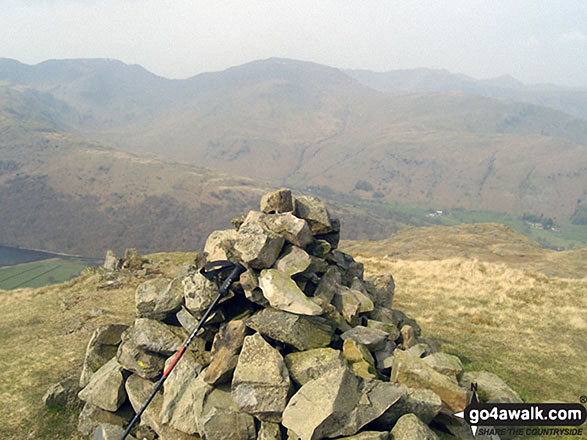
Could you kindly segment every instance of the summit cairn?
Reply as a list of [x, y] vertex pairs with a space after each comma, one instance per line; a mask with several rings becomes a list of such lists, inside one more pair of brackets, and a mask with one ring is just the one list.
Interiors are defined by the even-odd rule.
[[[340, 222], [332, 217], [323, 201], [313, 196], [293, 197], [289, 189], [281, 189], [263, 196], [260, 208], [234, 222], [236, 229], [212, 232], [204, 248], [210, 260], [222, 258], [240, 262], [247, 268], [209, 317], [188, 350], [143, 415], [133, 437], [169, 440], [319, 440], [325, 438], [365, 440], [433, 439], [438, 437], [428, 426], [461, 432], [464, 428], [452, 414], [464, 410], [469, 398], [459, 358], [432, 350], [421, 337], [420, 326], [400, 311], [393, 309], [394, 281], [390, 274], [365, 280], [362, 265], [337, 248], [340, 237]], [[147, 398], [160, 376], [216, 296], [222, 279], [212, 282], [199, 273], [200, 261], [173, 279], [157, 278], [146, 281], [136, 289], [136, 319], [129, 327], [108, 325], [97, 329], [89, 344], [79, 398], [86, 403], [80, 418], [79, 431], [104, 439], [109, 431], [120, 432], [111, 425], [125, 426]]]

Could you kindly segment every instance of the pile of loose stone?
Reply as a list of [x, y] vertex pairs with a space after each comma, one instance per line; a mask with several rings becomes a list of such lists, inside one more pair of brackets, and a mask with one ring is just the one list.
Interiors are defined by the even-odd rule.
[[204, 261], [225, 260], [239, 261], [248, 268], [217, 307], [144, 414], [133, 438], [155, 439], [258, 440], [339, 438], [365, 440], [438, 438], [428, 425], [466, 438], [471, 433], [451, 415], [464, 409], [468, 401], [468, 385], [473, 380], [494, 401], [520, 401], [518, 396], [498, 378], [485, 372], [463, 374], [462, 362], [455, 356], [435, 351], [422, 339], [418, 323], [392, 307], [394, 284], [391, 274], [368, 280], [363, 278], [363, 265], [337, 249], [341, 223], [331, 218], [324, 203], [311, 195], [292, 198], [291, 191], [284, 189], [263, 196], [260, 209], [234, 221], [236, 229], [212, 232], [196, 265], [181, 268], [176, 279], [154, 278], [136, 288], [136, 319], [130, 327], [112, 324], [97, 328], [88, 345], [80, 380], [79, 398], [84, 402], [78, 429], [96, 439], [119, 439], [123, 427], [146, 400], [158, 378], [217, 295], [219, 282], [208, 281], [198, 270]]

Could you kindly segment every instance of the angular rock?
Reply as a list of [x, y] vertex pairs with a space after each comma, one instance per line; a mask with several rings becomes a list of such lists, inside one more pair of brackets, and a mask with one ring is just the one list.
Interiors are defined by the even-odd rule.
[[260, 420], [279, 422], [283, 411], [286, 405], [290, 386], [289, 374], [281, 354], [264, 340], [259, 333], [246, 337], [234, 372], [232, 384], [232, 398], [240, 410], [256, 416]]
[[265, 213], [279, 213], [290, 212], [294, 209], [293, 205], [293, 201], [292, 197], [291, 190], [284, 188], [282, 188], [276, 191], [268, 193], [262, 196], [260, 203], [260, 210]]
[[308, 221], [312, 234], [325, 234], [333, 231], [332, 222], [325, 203], [316, 197], [312, 196], [300, 196], [295, 198], [294, 207], [296, 216]]
[[363, 264], [355, 261], [353, 257], [339, 250], [334, 249], [327, 257], [327, 260], [333, 264], [335, 264], [341, 269], [342, 279], [342, 283], [347, 286], [351, 286], [352, 281], [356, 278], [363, 280], [364, 268]]
[[306, 350], [314, 348], [325, 347], [330, 344], [335, 328], [335, 326], [328, 319], [317, 316], [307, 316], [290, 313], [279, 310], [268, 308], [260, 311], [246, 320], [246, 325], [260, 333], [273, 339], [293, 346], [299, 350]]
[[62, 407], [72, 409], [81, 409], [83, 406], [83, 402], [79, 399], [77, 395], [81, 389], [79, 382], [79, 378], [77, 375], [73, 375], [66, 378], [58, 383], [51, 386], [47, 391], [43, 397], [43, 403], [49, 407]]
[[291, 213], [286, 213], [284, 214], [274, 214], [261, 216], [260, 219], [261, 223], [269, 230], [283, 237], [290, 243], [301, 248], [306, 247], [313, 239], [312, 233], [306, 221], [295, 216]]
[[259, 279], [259, 284], [265, 297], [273, 308], [293, 313], [305, 315], [318, 315], [322, 314], [322, 308], [307, 297], [290, 277], [285, 273], [275, 269], [266, 269], [261, 272]]
[[245, 293], [245, 297], [250, 301], [257, 304], [261, 305], [263, 307], [269, 307], [269, 303], [263, 295], [262, 291], [259, 287], [258, 276], [256, 272], [250, 269], [242, 273], [239, 281]]
[[87, 402], [80, 413], [78, 421], [78, 431], [84, 434], [89, 435], [93, 433], [100, 424], [107, 423], [122, 426], [127, 425], [133, 416], [132, 408], [128, 403], [123, 405], [119, 410], [113, 413], [102, 409]]
[[179, 362], [170, 375], [164, 386], [164, 392], [160, 410], [157, 414], [162, 424], [168, 424], [172, 427], [188, 434], [201, 433], [198, 422], [202, 412], [205, 400], [210, 393], [214, 388], [203, 380], [203, 375], [200, 364], [192, 357], [187, 356], [186, 362]]
[[158, 354], [148, 352], [138, 348], [136, 339], [137, 334], [134, 327], [131, 327], [122, 334], [122, 342], [118, 348], [116, 356], [118, 361], [125, 369], [136, 373], [142, 377], [148, 379], [153, 379], [160, 375], [163, 371], [165, 358]]
[[305, 276], [310, 276], [313, 274], [324, 274], [330, 267], [328, 263], [322, 258], [320, 258], [310, 255], [311, 262], [307, 269], [301, 274]]
[[401, 391], [396, 385], [384, 382], [361, 379], [347, 369], [336, 369], [316, 379], [306, 383], [291, 398], [283, 414], [282, 424], [302, 440], [314, 440], [326, 437], [333, 437], [356, 434], [363, 426], [377, 418], [383, 413], [401, 397]]
[[382, 306], [390, 309], [392, 308], [393, 298], [395, 290], [395, 283], [392, 274], [384, 274], [382, 275], [378, 275], [370, 276], [367, 281], [367, 288], [369, 293], [373, 299], [376, 306]]
[[361, 305], [360, 301], [351, 289], [340, 287], [335, 293], [332, 303], [342, 315], [348, 324], [352, 326], [356, 325], [360, 311]]
[[395, 424], [399, 418], [406, 414], [411, 413], [415, 414], [424, 423], [428, 424], [438, 415], [442, 408], [442, 402], [439, 396], [432, 391], [427, 389], [417, 389], [405, 387], [401, 398], [380, 417], [373, 422], [373, 426], [378, 429], [390, 430]]
[[314, 293], [313, 300], [315, 302], [323, 308], [327, 305], [331, 303], [335, 295], [339, 289], [341, 280], [340, 275], [334, 267], [329, 267], [321, 278], [319, 283]]
[[121, 334], [129, 327], [125, 325], [109, 324], [99, 326], [93, 333], [88, 343], [86, 350], [79, 383], [82, 388], [88, 384], [91, 377], [95, 372], [116, 354], [117, 348], [121, 341]]
[[237, 237], [237, 231], [233, 229], [228, 230], [220, 230], [212, 232], [208, 237], [204, 248], [204, 252], [208, 253], [207, 261], [226, 260], [232, 259], [234, 255], [234, 247]]
[[341, 339], [345, 340], [351, 338], [364, 345], [371, 351], [376, 351], [382, 349], [385, 345], [388, 339], [388, 334], [384, 331], [359, 325], [345, 332], [341, 335]]
[[425, 343], [419, 343], [414, 345], [405, 351], [411, 355], [412, 355], [419, 358], [423, 358], [431, 354], [432, 352], [430, 347]]
[[391, 437], [395, 440], [438, 440], [438, 436], [414, 414], [406, 414], [399, 419], [391, 431]]
[[[96, 429], [92, 437], [92, 440], [120, 440], [120, 439], [124, 433], [124, 429], [121, 426], [108, 423], [101, 423]], [[131, 440], [136, 440], [135, 436], [129, 435], [125, 438]]]
[[328, 241], [319, 239], [315, 239], [308, 245], [308, 252], [313, 256], [321, 259], [327, 256], [330, 251], [331, 251], [332, 247]]
[[358, 376], [368, 379], [376, 379], [378, 376], [375, 366], [375, 362], [369, 350], [362, 344], [351, 338], [348, 338], [343, 345], [343, 353], [349, 364], [353, 372]]
[[216, 284], [203, 276], [200, 272], [197, 272], [192, 275], [185, 278], [182, 280], [184, 291], [185, 307], [191, 312], [195, 314], [201, 313], [208, 309], [218, 294], [218, 288]]
[[291, 276], [304, 272], [308, 268], [312, 261], [310, 256], [302, 249], [296, 246], [286, 246], [280, 256], [276, 261], [274, 265], [274, 268], [283, 272]]
[[352, 436], [340, 437], [339, 436], [338, 440], [389, 440], [389, 432], [369, 431], [364, 431]]
[[[163, 399], [162, 393], [158, 392], [141, 417], [141, 423], [145, 424], [155, 431], [161, 440], [200, 440], [199, 437], [189, 435], [163, 423], [159, 415], [161, 411]], [[133, 408], [137, 412], [141, 407], [154, 388], [155, 383], [146, 380], [133, 373], [128, 379], [126, 383], [126, 390]]]
[[127, 269], [134, 270], [139, 270], [144, 266], [142, 265], [149, 261], [142, 256], [141, 255], [136, 248], [130, 248], [125, 250], [124, 259], [123, 257], [122, 267]]
[[327, 304], [324, 308], [324, 316], [328, 318], [331, 321], [336, 324], [338, 330], [342, 332], [348, 331], [352, 328], [346, 321], [342, 315], [338, 311], [335, 306], [331, 304]]
[[458, 381], [462, 375], [464, 370], [462, 362], [458, 357], [442, 352], [437, 352], [424, 357], [423, 361], [439, 372], [449, 376]]
[[402, 342], [402, 347], [406, 350], [416, 345], [418, 341], [417, 340], [416, 333], [411, 325], [404, 325], [400, 331]]
[[177, 312], [180, 308], [184, 300], [184, 291], [180, 280], [170, 280], [166, 278], [156, 278], [146, 281], [138, 286], [135, 293], [136, 315], [137, 317], [161, 320], [165, 319], [170, 313]]
[[233, 320], [220, 327], [219, 331], [215, 336], [211, 352], [211, 361], [205, 373], [204, 380], [211, 385], [231, 380], [233, 372], [238, 361], [238, 354], [243, 344], [246, 332], [245, 322], [242, 320]]
[[293, 380], [300, 385], [302, 385], [323, 375], [335, 369], [345, 368], [347, 365], [347, 360], [341, 351], [330, 348], [317, 348], [304, 351], [293, 352], [285, 356], [285, 361], [290, 375]]
[[108, 250], [106, 254], [105, 260], [103, 265], [104, 269], [108, 270], [109, 271], [114, 271], [120, 269], [121, 267], [122, 262], [120, 258], [115, 255], [113, 251], [109, 250]]
[[282, 440], [281, 432], [279, 423], [276, 423], [261, 421], [259, 431], [257, 436], [257, 440]]
[[117, 411], [126, 399], [124, 388], [125, 379], [122, 366], [118, 363], [116, 358], [112, 358], [93, 375], [87, 386], [78, 393], [78, 397], [85, 402], [95, 405], [105, 410], [113, 412]]
[[467, 404], [468, 398], [467, 390], [459, 386], [457, 382], [449, 377], [438, 372], [418, 358], [400, 350], [395, 350], [390, 381], [407, 385], [408, 387], [430, 389], [439, 396], [444, 404], [454, 413], [463, 411]]
[[[340, 231], [335, 231], [325, 234], [319, 234], [315, 236], [316, 239], [328, 242], [330, 245], [331, 249], [335, 249], [338, 247], [340, 240]], [[338, 221], [338, 219], [332, 219], [331, 222], [333, 226], [334, 229], [335, 226], [335, 221]]]
[[462, 376], [461, 385], [469, 390], [471, 383], [477, 383], [479, 394], [481, 396], [480, 400], [493, 403], [524, 403], [518, 394], [512, 389], [500, 378], [495, 374], [485, 371], [474, 371], [470, 372], [465, 372]]
[[183, 343], [186, 336], [181, 328], [170, 326], [152, 319], [142, 318], [136, 318], [133, 330], [135, 335], [134, 339], [138, 349], [165, 355], [170, 355], [179, 350]]
[[271, 231], [261, 224], [259, 220], [255, 220], [253, 216], [248, 216], [244, 224], [240, 227], [235, 244], [235, 250], [243, 262], [253, 268], [259, 269], [271, 267], [276, 260], [285, 242], [285, 238], [283, 236]]
[[383, 348], [374, 352], [373, 355], [376, 361], [376, 366], [379, 371], [391, 368], [393, 361], [393, 354], [396, 348], [396, 344], [392, 341], [388, 340]]
[[367, 327], [377, 329], [386, 332], [388, 335], [388, 340], [392, 341], [396, 341], [400, 336], [400, 332], [395, 325], [388, 323], [383, 322], [369, 319], [367, 321]]

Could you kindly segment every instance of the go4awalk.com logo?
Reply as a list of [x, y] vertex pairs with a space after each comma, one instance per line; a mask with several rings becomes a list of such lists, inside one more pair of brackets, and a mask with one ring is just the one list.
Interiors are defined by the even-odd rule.
[[474, 437], [478, 434], [496, 435], [545, 435], [549, 436], [564, 435], [583, 435], [583, 428], [579, 428], [587, 420], [587, 411], [584, 406], [578, 403], [482, 403], [478, 401], [476, 393], [477, 388], [476, 384], [472, 384], [473, 395], [471, 401], [464, 411], [454, 415], [465, 420], [471, 427]]

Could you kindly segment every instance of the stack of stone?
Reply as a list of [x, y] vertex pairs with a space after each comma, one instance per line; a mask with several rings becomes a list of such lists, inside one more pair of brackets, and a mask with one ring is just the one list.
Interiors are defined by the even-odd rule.
[[[134, 438], [237, 440], [317, 439], [330, 438], [370, 440], [437, 437], [428, 425], [433, 423], [453, 431], [463, 429], [451, 415], [464, 409], [468, 399], [460, 359], [434, 350], [420, 339], [420, 329], [416, 322], [392, 307], [394, 284], [391, 275], [365, 280], [362, 265], [337, 248], [341, 223], [331, 217], [323, 202], [311, 195], [292, 198], [291, 191], [283, 189], [263, 196], [260, 211], [253, 211], [235, 223], [238, 229], [216, 231], [209, 236], [205, 248], [209, 261], [229, 259], [240, 262], [248, 268], [220, 303], [142, 417]], [[132, 326], [110, 325], [97, 329], [88, 346], [80, 382], [79, 398], [85, 402], [78, 429], [100, 439], [118, 438], [134, 411], [138, 411], [166, 367], [217, 294], [219, 283], [210, 281], [193, 266], [174, 279], [156, 278], [141, 284], [136, 291], [136, 318]]]

